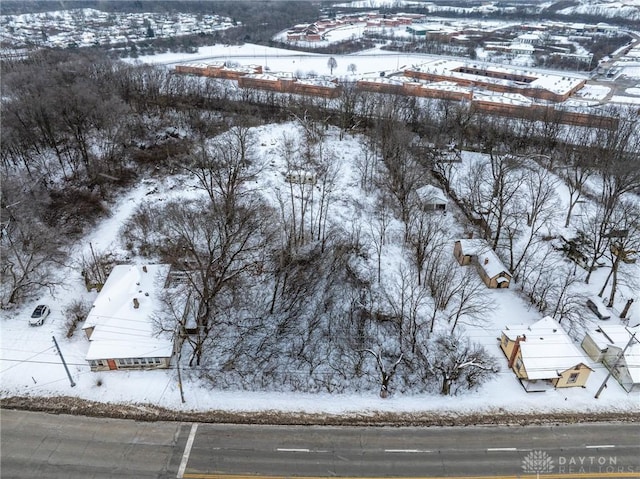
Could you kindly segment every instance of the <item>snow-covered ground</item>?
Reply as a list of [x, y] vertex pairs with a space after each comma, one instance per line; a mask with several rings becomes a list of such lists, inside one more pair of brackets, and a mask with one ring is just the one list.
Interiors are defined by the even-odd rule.
[[[127, 61], [171, 66], [180, 63], [225, 61], [244, 66], [251, 65], [260, 65], [267, 71], [292, 73], [299, 77], [305, 77], [311, 75], [327, 76], [331, 74], [331, 69], [328, 64], [328, 59], [333, 56], [337, 65], [333, 70], [333, 76], [343, 80], [356, 80], [362, 77], [378, 76], [382, 71], [387, 75], [398, 72], [410, 67], [441, 59], [461, 60], [459, 58], [425, 54], [411, 54], [394, 52], [377, 48], [346, 55], [328, 55], [298, 52], [252, 44], [236, 45], [219, 45], [200, 47], [197, 53], [190, 54], [180, 53], [167, 53], [149, 56], [142, 56], [135, 60], [130, 59]], [[624, 61], [624, 57], [615, 64], [617, 75], [632, 79], [640, 79], [640, 69], [636, 62]], [[608, 92], [606, 87], [587, 84], [576, 96], [585, 100], [601, 100]], [[531, 67], [531, 58], [525, 55], [509, 59], [512, 66], [526, 67], [541, 73], [559, 74], [555, 71]], [[490, 63], [492, 57], [481, 48], [478, 53], [478, 59]], [[636, 104], [636, 99], [632, 96], [617, 97], [617, 103], [625, 103], [626, 98], [630, 104]], [[571, 73], [572, 77], [582, 75]]]
[[579, 97], [590, 100], [602, 100], [608, 95], [612, 88], [598, 85], [586, 85], [575, 94]]
[[[487, 348], [499, 361], [502, 370], [478, 390], [455, 397], [426, 394], [397, 394], [382, 400], [374, 391], [358, 394], [311, 394], [214, 390], [202, 382], [183, 374], [182, 381], [186, 403], [181, 402], [177, 370], [91, 372], [85, 358], [89, 343], [79, 328], [70, 339], [65, 338], [66, 329], [63, 311], [67, 305], [78, 299], [92, 301], [97, 293], [86, 292], [77, 263], [81, 255], [88, 253], [89, 243], [98, 252], [110, 250], [125, 257], [128, 253], [119, 242], [120, 227], [139, 204], [198, 194], [192, 179], [182, 175], [164, 179], [144, 178], [112, 207], [110, 215], [72, 249], [73, 263], [59, 272], [63, 286], [16, 311], [1, 312], [0, 319], [0, 396], [50, 396], [65, 395], [106, 402], [152, 404], [183, 411], [225, 410], [230, 411], [271, 411], [346, 414], [372, 414], [376, 412], [414, 412], [429, 411], [462, 414], [474, 412], [549, 412], [640, 411], [640, 393], [626, 394], [613, 378], [598, 400], [593, 397], [606, 375], [604, 367], [584, 359], [594, 370], [585, 388], [573, 388], [548, 391], [544, 393], [526, 393], [507, 366], [497, 340], [506, 324], [531, 323], [542, 317], [523, 300], [516, 290], [487, 290], [487, 299], [495, 302], [497, 307], [485, 325], [467, 327], [467, 335]], [[340, 192], [336, 198], [333, 214], [348, 223], [354, 216], [357, 188], [354, 160], [360, 153], [362, 144], [350, 135], [340, 142], [334, 129], [328, 131], [332, 149], [341, 159]], [[283, 136], [297, 130], [294, 124], [260, 126], [256, 132], [260, 139], [258, 151], [267, 166], [256, 185], [267, 194], [283, 181], [283, 160], [276, 147]], [[53, 312], [42, 327], [29, 327], [27, 321], [34, 304], [48, 303]], [[76, 385], [72, 388], [52, 342], [52, 337], [56, 338]], [[596, 273], [590, 286], [584, 286], [586, 292], [592, 292], [603, 280], [604, 270]], [[391, 251], [383, 260], [391, 266], [395, 260]], [[477, 154], [465, 155], [465, 162], [479, 158]], [[598, 320], [594, 317], [589, 320], [595, 326]]]

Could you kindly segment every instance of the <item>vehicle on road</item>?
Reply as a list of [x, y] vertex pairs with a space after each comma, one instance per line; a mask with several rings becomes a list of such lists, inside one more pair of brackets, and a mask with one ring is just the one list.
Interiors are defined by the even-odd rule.
[[29, 320], [29, 326], [39, 326], [43, 325], [44, 321], [50, 313], [50, 309], [47, 305], [39, 304], [34, 310]]

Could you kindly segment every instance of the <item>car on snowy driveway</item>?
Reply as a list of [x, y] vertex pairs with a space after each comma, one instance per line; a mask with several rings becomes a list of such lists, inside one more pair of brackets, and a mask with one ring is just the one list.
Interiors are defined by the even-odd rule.
[[29, 326], [41, 326], [44, 322], [47, 317], [50, 313], [49, 306], [41, 304], [41, 305], [36, 306], [29, 320]]

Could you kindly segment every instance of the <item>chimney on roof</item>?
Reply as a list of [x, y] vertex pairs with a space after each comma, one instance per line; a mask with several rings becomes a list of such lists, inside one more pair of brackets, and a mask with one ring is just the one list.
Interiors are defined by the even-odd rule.
[[142, 268], [143, 272], [145, 272], [146, 274], [147, 270], [147, 266], [145, 265], [144, 264]]
[[484, 261], [484, 263], [486, 266], [489, 262], [489, 258], [487, 256]]
[[509, 358], [508, 365], [508, 366], [511, 370], [515, 361], [517, 355], [520, 349], [520, 342], [522, 342], [526, 341], [526, 337], [527, 336], [523, 335], [521, 336], [517, 336], [515, 342], [512, 352]]
[[139, 307], [139, 302], [137, 298], [133, 298], [133, 303], [134, 309], [138, 309]]

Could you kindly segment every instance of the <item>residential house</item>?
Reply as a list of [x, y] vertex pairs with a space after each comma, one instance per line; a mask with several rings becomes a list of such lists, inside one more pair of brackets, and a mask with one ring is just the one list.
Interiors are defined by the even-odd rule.
[[512, 275], [506, 268], [496, 254], [484, 240], [474, 239], [463, 239], [455, 241], [454, 248], [454, 256], [460, 265], [474, 264], [475, 265], [479, 275], [487, 287], [492, 288], [509, 288]]
[[422, 207], [425, 211], [440, 211], [445, 212], [449, 201], [443, 190], [431, 185], [426, 185], [416, 190], [416, 192], [419, 201]]
[[90, 344], [86, 357], [93, 371], [124, 369], [155, 369], [168, 367], [175, 348], [172, 339], [157, 335], [155, 330], [153, 316], [161, 307], [161, 295], [170, 270], [169, 265], [160, 264], [156, 265], [117, 265], [113, 269], [95, 301], [83, 327]]
[[584, 387], [592, 370], [587, 363], [587, 359], [560, 325], [550, 317], [545, 317], [529, 326], [525, 325], [507, 326], [502, 332], [500, 346], [508, 361], [508, 366], [514, 372], [527, 392], [542, 391], [553, 388]]
[[632, 328], [613, 324], [611, 325], [602, 325], [586, 334], [582, 342], [582, 347], [591, 359], [596, 362], [600, 362], [610, 371], [613, 376], [627, 392], [640, 391], [640, 325]]

